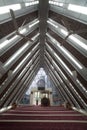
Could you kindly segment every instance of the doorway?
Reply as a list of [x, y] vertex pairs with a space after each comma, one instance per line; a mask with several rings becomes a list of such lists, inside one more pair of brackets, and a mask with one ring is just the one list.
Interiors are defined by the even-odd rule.
[[49, 91], [34, 91], [33, 94], [33, 105], [41, 105], [41, 99], [44, 97], [49, 98]]

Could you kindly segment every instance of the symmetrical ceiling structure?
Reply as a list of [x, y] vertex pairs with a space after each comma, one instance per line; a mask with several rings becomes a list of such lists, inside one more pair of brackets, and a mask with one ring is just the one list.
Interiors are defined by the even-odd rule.
[[[8, 106], [16, 102], [18, 103], [29, 86], [34, 78], [40, 67], [43, 67], [57, 88], [61, 95], [64, 100], [69, 102], [73, 106], [79, 109], [80, 108], [87, 110], [87, 0], [82, 0], [84, 1], [78, 0], [79, 1], [71, 0], [13, 0], [15, 1], [8, 0], [0, 1], [0, 108]], [[10, 13], [10, 9], [12, 9], [18, 26], [18, 30], [21, 34], [27, 38], [22, 37], [16, 34], [15, 25]]]

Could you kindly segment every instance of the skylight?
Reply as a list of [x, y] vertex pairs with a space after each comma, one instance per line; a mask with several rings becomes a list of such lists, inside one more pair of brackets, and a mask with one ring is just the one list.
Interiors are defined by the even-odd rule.
[[4, 14], [9, 12], [10, 9], [13, 9], [15, 11], [21, 9], [21, 5], [19, 4], [11, 4], [13, 5], [8, 5], [0, 7], [0, 14]]
[[34, 5], [39, 3], [39, 1], [38, 0], [36, 1], [32, 1], [28, 3], [25, 3], [26, 8], [28, 6]]
[[87, 15], [87, 7], [82, 6], [78, 5], [70, 4], [68, 6], [68, 10], [69, 10], [79, 13]]
[[49, 0], [49, 4], [51, 4], [62, 7], [63, 5], [63, 3], [54, 1]]

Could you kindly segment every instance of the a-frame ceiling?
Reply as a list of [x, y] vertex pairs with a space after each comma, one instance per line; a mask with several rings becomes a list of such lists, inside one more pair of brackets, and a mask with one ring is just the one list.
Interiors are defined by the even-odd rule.
[[[8, 5], [16, 4], [20, 4], [21, 8], [15, 11], [14, 12], [19, 29], [20, 33], [21, 33], [34, 41], [32, 42], [28, 41], [22, 37], [15, 34], [15, 30], [13, 22], [9, 11], [4, 13], [0, 12], [0, 70], [0, 108], [11, 105], [15, 102], [19, 102], [21, 98], [34, 78], [40, 67], [43, 67], [50, 78], [58, 89], [61, 94], [62, 98], [67, 101], [75, 107], [80, 108], [87, 110], [87, 31], [84, 29], [87, 29], [87, 14], [82, 13], [69, 10], [68, 9], [69, 4], [76, 5], [83, 7], [87, 7], [87, 0], [80, 1], [68, 0], [56, 0], [58, 1], [50, 0], [38, 0], [40, 1], [34, 0], [16, 0], [12, 1], [8, 0], [0, 1], [0, 9]], [[85, 30], [85, 32], [78, 34], [73, 34], [69, 36], [66, 40], [64, 40], [67, 34], [67, 29], [63, 22], [67, 21], [71, 30], [75, 31], [80, 30]]]

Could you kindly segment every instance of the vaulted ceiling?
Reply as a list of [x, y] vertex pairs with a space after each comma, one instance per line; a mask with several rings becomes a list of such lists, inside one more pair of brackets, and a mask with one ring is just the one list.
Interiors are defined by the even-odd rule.
[[[77, 108], [81, 108], [87, 110], [87, 29], [87, 14], [85, 13], [87, 6], [87, 0], [80, 0], [76, 1], [72, 0], [49, 0], [51, 1], [45, 0], [16, 0], [12, 1], [8, 0], [0, 1], [0, 108], [10, 105], [15, 102], [19, 102], [26, 90], [33, 80], [38, 71], [40, 67], [43, 67], [57, 88], [61, 95], [64, 100], [69, 102], [73, 106]], [[9, 9], [13, 9], [15, 16], [15, 18], [19, 28], [19, 32], [31, 40], [28, 40], [15, 33], [16, 31], [14, 25], [13, 20], [9, 11]], [[75, 6], [80, 7], [85, 10], [84, 12], [80, 12], [79, 10], [74, 7], [75, 11], [68, 7], [70, 6]], [[82, 31], [82, 32], [76, 34], [72, 33], [74, 31]], [[69, 32], [67, 31], [71, 31], [71, 35], [66, 38]], [[16, 9], [12, 6], [16, 5]], [[7, 5], [7, 11], [5, 9]], [[70, 30], [67, 30], [68, 26]], [[66, 24], [68, 24], [67, 26], [66, 28]]]

